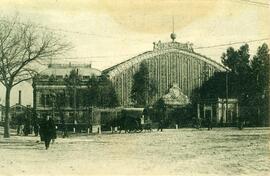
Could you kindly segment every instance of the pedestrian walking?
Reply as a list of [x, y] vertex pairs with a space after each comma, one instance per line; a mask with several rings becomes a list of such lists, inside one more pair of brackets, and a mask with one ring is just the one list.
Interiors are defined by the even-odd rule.
[[242, 130], [244, 126], [245, 122], [245, 119], [241, 116], [239, 117], [238, 126], [239, 130]]
[[16, 116], [15, 117], [17, 128], [17, 135], [21, 135], [19, 136], [23, 135], [24, 130], [24, 126], [25, 122], [24, 114], [20, 114]]
[[201, 128], [201, 119], [202, 118], [198, 117], [196, 119], [196, 128], [199, 129]]
[[157, 131], [159, 131], [159, 129], [162, 133], [163, 129], [164, 123], [163, 119], [161, 119], [158, 124], [158, 128]]
[[39, 125], [38, 120], [37, 113], [34, 113], [32, 117], [32, 118], [31, 122], [32, 120], [33, 129], [35, 136], [38, 136], [39, 132]]
[[24, 121], [24, 129], [23, 130], [24, 136], [28, 136], [31, 132], [31, 128], [30, 121], [28, 117], [26, 117]]
[[210, 116], [208, 117], [207, 118], [208, 130], [212, 130], [212, 120]]
[[41, 141], [44, 141], [45, 142], [45, 146], [46, 150], [48, 149], [51, 141], [52, 140], [56, 139], [56, 130], [55, 125], [53, 120], [50, 116], [46, 116], [45, 120], [41, 123], [40, 128], [40, 133]]
[[194, 116], [192, 119], [193, 123], [193, 127], [197, 129], [200, 129], [201, 127], [201, 118], [199, 117]]

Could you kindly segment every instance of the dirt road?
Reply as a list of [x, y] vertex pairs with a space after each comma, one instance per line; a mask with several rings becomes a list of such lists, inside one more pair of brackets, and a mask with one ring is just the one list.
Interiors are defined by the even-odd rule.
[[221, 128], [208, 131], [205, 129], [200, 130], [190, 129], [166, 130], [162, 132], [126, 134], [110, 134], [82, 136], [74, 135], [66, 139], [58, 138], [54, 144], [46, 151], [43, 143], [37, 143], [38, 137], [30, 136], [26, 137], [18, 136], [13, 136], [9, 139], [3, 139], [3, 128], [0, 128], [0, 175], [107, 175], [210, 175], [270, 175], [270, 128], [251, 128], [240, 131], [233, 128]]

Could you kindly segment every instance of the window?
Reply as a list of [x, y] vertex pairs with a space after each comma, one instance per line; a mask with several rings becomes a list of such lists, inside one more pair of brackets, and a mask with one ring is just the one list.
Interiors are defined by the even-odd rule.
[[69, 105], [70, 107], [74, 107], [74, 97], [73, 96], [69, 96]]
[[61, 75], [56, 75], [56, 79], [62, 79], [64, 77]]
[[42, 75], [41, 78], [44, 79], [48, 79], [50, 77], [47, 75]]
[[41, 94], [40, 100], [40, 104], [45, 107], [48, 106], [52, 106], [51, 96], [48, 94]]

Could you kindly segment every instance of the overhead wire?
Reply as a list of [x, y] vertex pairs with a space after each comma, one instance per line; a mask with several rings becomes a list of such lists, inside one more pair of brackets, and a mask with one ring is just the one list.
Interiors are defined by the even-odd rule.
[[[92, 37], [97, 37], [108, 38], [120, 40], [125, 41], [132, 41], [141, 43], [145, 43], [146, 41], [135, 39], [129, 39], [122, 37], [124, 36], [118, 37], [120, 36], [107, 35], [103, 35], [94, 33], [82, 32], [69, 30], [58, 28], [53, 28], [41, 25], [35, 25], [36, 28], [43, 29], [48, 31], [52, 31], [65, 33], [69, 33], [78, 35], [82, 35]], [[6, 23], [10, 23], [9, 22], [8, 20], [0, 19], [0, 21], [2, 21]], [[17, 22], [18, 24], [27, 25], [26, 23], [21, 22]]]
[[[212, 45], [206, 46], [194, 47], [193, 49], [199, 50], [201, 49], [205, 49], [216, 48], [230, 46], [239, 44], [252, 43], [257, 42], [270, 40], [270, 36], [269, 38], [255, 39], [256, 40], [240, 41], [227, 43]], [[109, 55], [91, 56], [87, 56], [79, 57], [81, 56], [75, 57], [56, 57], [53, 59], [64, 59], [68, 60], [79, 59], [86, 59], [103, 58], [114, 58], [124, 56], [133, 56], [139, 54], [137, 53], [129, 53], [131, 54], [119, 55]], [[107, 60], [101, 61], [103, 60], [91, 60], [91, 62], [108, 62]]]
[[252, 43], [261, 41], [265, 41], [270, 40], [270, 36], [269, 38], [255, 39], [256, 40], [241, 41], [233, 42], [222, 44], [212, 45], [208, 46], [196, 47], [193, 49], [201, 49], [214, 48], [228, 46], [239, 44], [248, 43]]
[[256, 1], [244, 0], [231, 0], [231, 2], [238, 3], [245, 5], [249, 5], [265, 8], [269, 8], [270, 6], [270, 4], [260, 2]]
[[[252, 40], [244, 41], [231, 42], [229, 43], [219, 44], [207, 46], [201, 46], [193, 48], [194, 49], [203, 49], [216, 48], [221, 47], [228, 46], [245, 43], [250, 43], [262, 41], [270, 40], [270, 36], [269, 38], [265, 38]], [[111, 36], [89, 33], [74, 31], [66, 30], [62, 29], [52, 28], [47, 27], [38, 25], [37, 27], [40, 28], [47, 30], [53, 31], [57, 31], [61, 32], [70, 33], [81, 35], [96, 36], [101, 37], [114, 38], [116, 37]], [[56, 57], [53, 59], [68, 59], [66, 60], [73, 59], [82, 59], [101, 58], [109, 58], [113, 57], [130, 56], [135, 55], [133, 52], [132, 54], [116, 55], [110, 55], [92, 56], [86, 56], [80, 57], [82, 56], [74, 57], [64, 57], [62, 58]], [[261, 3], [253, 1], [247, 0], [240, 0], [242, 1], [251, 2], [266, 5], [266, 3]], [[0, 19], [0, 21], [8, 22], [7, 21], [7, 20]], [[94, 61], [94, 60], [91, 62], [102, 62], [102, 61]], [[18, 22], [21, 24], [27, 25], [24, 23]], [[103, 62], [107, 62], [108, 61], [104, 61]], [[127, 39], [127, 40], [131, 41], [128, 39]], [[138, 41], [140, 40], [135, 40]], [[142, 42], [144, 41], [139, 41]], [[144, 42], [145, 44], [145, 41]]]
[[247, 0], [239, 0], [245, 2], [256, 5], [265, 6], [269, 7], [270, 4], [268, 3], [261, 2], [257, 1]]

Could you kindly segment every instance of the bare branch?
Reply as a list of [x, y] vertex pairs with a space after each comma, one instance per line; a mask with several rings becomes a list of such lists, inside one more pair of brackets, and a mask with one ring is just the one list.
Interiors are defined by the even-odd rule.
[[12, 87], [13, 87], [25, 81], [31, 80], [33, 78], [31, 77], [27, 77], [29, 78], [22, 79], [15, 83], [13, 83]]
[[5, 85], [5, 83], [1, 78], [0, 81], [1, 82], [4, 87]]
[[26, 24], [22, 24], [17, 20], [0, 20], [0, 78], [5, 85], [13, 86], [18, 84], [23, 81], [28, 80], [37, 72], [33, 69], [30, 69], [29, 65], [35, 61], [39, 61], [48, 59], [53, 58], [66, 52], [71, 48], [69, 43], [63, 42], [61, 38], [57, 36], [52, 32], [42, 31], [36, 26], [30, 23]]

